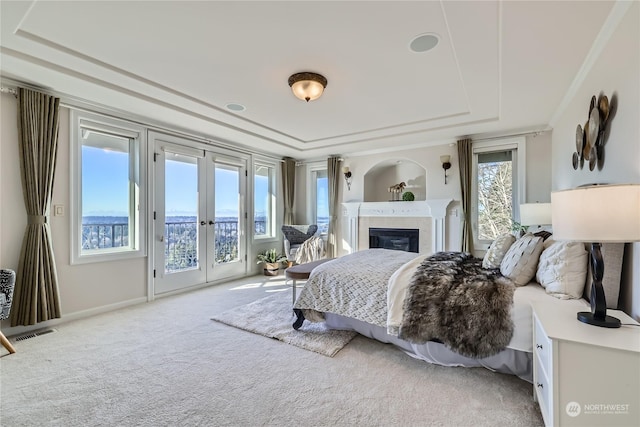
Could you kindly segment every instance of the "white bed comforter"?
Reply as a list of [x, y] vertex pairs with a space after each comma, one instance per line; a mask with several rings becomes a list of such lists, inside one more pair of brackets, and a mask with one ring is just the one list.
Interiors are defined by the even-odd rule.
[[[427, 256], [406, 252], [383, 249], [372, 249], [343, 256], [315, 268], [293, 307], [302, 310], [306, 319], [313, 322], [321, 322], [325, 320], [324, 313], [331, 313], [350, 318], [386, 329], [388, 336], [397, 337], [403, 314], [403, 306], [408, 287], [415, 271]], [[589, 310], [586, 300], [559, 300], [546, 293], [544, 288], [534, 281], [526, 286], [516, 288], [511, 315], [514, 323], [514, 333], [507, 348], [532, 353], [532, 335], [533, 331], [531, 302], [541, 302], [552, 310], [559, 304], [570, 304], [576, 306], [576, 311]]]
[[[588, 305], [585, 300], [571, 300], [565, 301], [554, 298], [545, 292], [544, 288], [534, 281], [526, 286], [516, 288], [511, 315], [514, 323], [514, 332], [511, 340], [507, 348], [528, 352], [532, 352], [532, 334], [533, 328], [531, 303], [539, 301], [549, 305], [551, 310], [557, 304], [570, 304], [575, 305], [577, 311], [584, 310]], [[423, 255], [415, 258], [402, 266], [389, 278], [387, 296], [387, 334], [397, 337], [402, 320], [404, 300], [412, 277], [416, 269], [428, 255]]]
[[324, 313], [332, 313], [349, 317], [385, 328], [387, 318], [386, 295], [387, 295], [389, 278], [402, 266], [418, 255], [414, 253], [385, 249], [370, 249], [341, 257], [320, 265], [314, 269], [294, 305], [294, 309], [302, 309], [306, 319], [313, 322], [319, 322], [324, 321]]

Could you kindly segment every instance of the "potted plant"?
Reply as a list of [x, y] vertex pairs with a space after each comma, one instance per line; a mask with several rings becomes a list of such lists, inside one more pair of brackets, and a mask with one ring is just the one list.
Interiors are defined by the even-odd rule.
[[521, 237], [527, 232], [528, 228], [528, 226], [523, 225], [518, 222], [514, 220], [512, 220], [512, 230], [515, 236], [517, 237]]
[[288, 258], [282, 254], [277, 252], [276, 248], [271, 248], [257, 255], [257, 264], [263, 263], [263, 272], [265, 276], [276, 276], [279, 271], [280, 264]]
[[402, 198], [403, 201], [413, 201], [415, 200], [415, 196], [413, 192], [409, 191], [403, 193]]

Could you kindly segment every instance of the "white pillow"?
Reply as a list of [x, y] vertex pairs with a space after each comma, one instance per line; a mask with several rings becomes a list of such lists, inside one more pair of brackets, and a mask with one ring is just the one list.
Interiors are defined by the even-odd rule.
[[516, 286], [526, 286], [535, 276], [539, 258], [543, 248], [543, 241], [542, 237], [537, 237], [530, 233], [528, 233], [514, 242], [505, 255], [500, 266], [500, 271], [502, 275], [512, 280]]
[[578, 299], [582, 298], [587, 273], [588, 263], [588, 255], [583, 243], [579, 242], [552, 241], [548, 244], [545, 242], [546, 247], [540, 256], [539, 262], [536, 274], [536, 279], [546, 290], [546, 292], [560, 299]]
[[492, 242], [483, 259], [482, 267], [486, 269], [491, 269], [500, 268], [500, 265], [507, 251], [516, 240], [515, 236], [509, 233], [501, 235]]

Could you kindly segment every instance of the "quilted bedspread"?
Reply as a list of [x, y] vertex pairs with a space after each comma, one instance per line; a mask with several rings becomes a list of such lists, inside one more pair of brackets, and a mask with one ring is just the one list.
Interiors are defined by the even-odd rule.
[[294, 309], [301, 309], [306, 319], [313, 322], [319, 322], [324, 320], [323, 313], [327, 312], [349, 317], [385, 328], [387, 327], [387, 292], [389, 279], [396, 270], [409, 261], [418, 256], [418, 254], [409, 252], [384, 249], [369, 249], [344, 256], [320, 265], [314, 269], [294, 305]]

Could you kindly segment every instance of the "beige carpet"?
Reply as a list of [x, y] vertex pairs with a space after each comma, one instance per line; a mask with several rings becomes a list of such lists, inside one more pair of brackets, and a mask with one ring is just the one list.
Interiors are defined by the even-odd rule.
[[57, 332], [16, 343], [17, 354], [0, 357], [0, 426], [289, 426], [543, 426], [540, 413], [532, 398], [532, 385], [515, 377], [493, 373], [488, 370], [440, 367], [413, 359], [391, 345], [385, 345], [358, 335], [333, 358], [211, 321], [211, 316], [278, 292], [291, 294], [282, 277], [257, 277], [161, 299], [154, 302], [56, 326]]
[[292, 311], [291, 295], [287, 292], [280, 292], [240, 307], [228, 310], [212, 317], [212, 319], [234, 327], [282, 341], [295, 346], [331, 357], [335, 356], [341, 349], [353, 339], [356, 333], [351, 331], [330, 330], [322, 323], [312, 323], [306, 320], [300, 330], [294, 330], [292, 324], [295, 320], [295, 316]]

